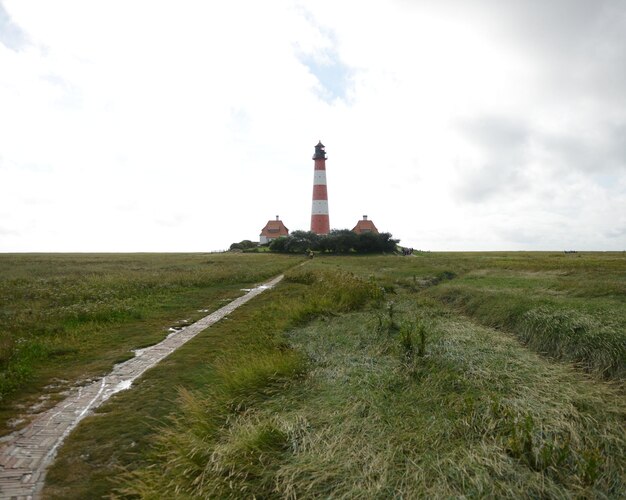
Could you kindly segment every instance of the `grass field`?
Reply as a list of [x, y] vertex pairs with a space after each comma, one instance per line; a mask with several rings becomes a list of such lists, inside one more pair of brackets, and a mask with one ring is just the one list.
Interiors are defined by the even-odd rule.
[[128, 391], [119, 393], [81, 424], [64, 445], [48, 476], [45, 498], [96, 498], [113, 493], [126, 497], [159, 498], [218, 497], [298, 498], [339, 497], [360, 498], [489, 496], [493, 497], [612, 498], [626, 494], [626, 397], [624, 375], [626, 255], [619, 253], [578, 254], [520, 253], [449, 254], [424, 253], [413, 257], [382, 256], [317, 258], [289, 274], [286, 280], [198, 336], [145, 375]]
[[1, 254], [0, 259], [0, 434], [5, 433], [26, 422], [17, 416], [29, 408], [42, 409], [56, 400], [73, 384], [107, 372], [116, 363], [133, 356], [132, 349], [153, 344], [164, 338], [170, 327], [177, 327], [205, 315], [241, 293], [240, 288], [276, 275], [297, 262], [297, 258], [275, 255], [177, 254], [75, 254]]
[[353, 259], [341, 266], [364, 276], [374, 276], [391, 289], [427, 289], [424, 294], [437, 299], [486, 326], [513, 332], [529, 347], [558, 359], [576, 363], [583, 369], [609, 379], [626, 377], [626, 252], [573, 254], [555, 253], [495, 253], [480, 253], [420, 254], [416, 259], [387, 266], [384, 261]]

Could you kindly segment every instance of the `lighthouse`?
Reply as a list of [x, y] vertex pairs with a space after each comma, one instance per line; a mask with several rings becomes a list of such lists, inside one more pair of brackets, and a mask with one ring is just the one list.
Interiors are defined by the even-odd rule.
[[314, 160], [314, 175], [312, 204], [311, 227], [311, 232], [318, 234], [327, 234], [330, 232], [326, 172], [325, 162], [326, 160], [325, 146], [319, 141], [315, 148], [315, 153], [312, 159]]

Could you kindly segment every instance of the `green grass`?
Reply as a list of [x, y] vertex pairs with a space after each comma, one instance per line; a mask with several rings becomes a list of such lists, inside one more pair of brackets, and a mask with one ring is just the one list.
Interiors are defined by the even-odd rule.
[[383, 337], [373, 329], [371, 315], [357, 313], [330, 323], [322, 323], [294, 333], [294, 343], [317, 362], [296, 398], [287, 393], [283, 400], [260, 411], [275, 417], [281, 407], [290, 409], [279, 413], [282, 422], [300, 422], [305, 431], [300, 440], [308, 445], [305, 450], [292, 449], [273, 476], [277, 496], [287, 496], [287, 491], [296, 491], [304, 498], [330, 495], [350, 498], [494, 496], [520, 497], [613, 496], [624, 491], [624, 453], [626, 444], [622, 431], [625, 408], [624, 399], [608, 387], [599, 387], [563, 366], [555, 365], [523, 348], [510, 336], [493, 337], [493, 332], [448, 315], [431, 304], [396, 299], [400, 316], [427, 315], [423, 320], [428, 324], [424, 356], [406, 356], [406, 343], [399, 332]]
[[241, 294], [240, 288], [276, 275], [299, 261], [286, 256], [210, 254], [18, 254], [1, 254], [0, 262], [0, 434], [15, 429], [11, 423], [32, 404], [41, 403], [46, 406], [62, 396], [63, 391], [78, 381], [105, 373], [116, 363], [133, 356], [131, 349], [156, 343], [166, 336], [168, 327], [180, 325], [182, 320], [192, 321], [207, 314], [198, 310], [216, 310], [223, 302]]
[[[495, 497], [618, 497], [626, 491], [626, 439], [623, 432], [626, 410], [624, 392], [524, 348], [514, 336], [480, 326], [454, 314], [440, 303], [422, 293], [400, 287], [391, 297], [393, 308], [383, 301], [356, 301], [341, 314], [329, 308], [301, 323], [298, 307], [282, 309], [286, 316], [286, 338], [276, 331], [281, 344], [286, 340], [292, 356], [305, 355], [308, 369], [277, 384], [249, 376], [249, 372], [270, 373], [262, 356], [259, 368], [244, 354], [245, 362], [228, 358], [232, 371], [225, 370], [217, 384], [180, 397], [180, 413], [166, 426], [145, 466], [124, 475], [117, 494], [132, 497], [284, 498]], [[330, 276], [326, 271], [306, 271], [293, 278], [288, 291], [280, 288], [274, 292], [282, 305], [290, 304], [285, 292], [305, 299], [316, 294], [317, 272]], [[343, 261], [331, 260], [307, 266], [325, 269]], [[246, 366], [242, 384], [238, 366]], [[363, 286], [376, 283], [362, 278]], [[343, 284], [359, 279], [351, 276]], [[347, 261], [349, 266], [364, 264]]]
[[623, 254], [617, 258], [593, 255], [573, 260], [579, 266], [573, 267], [568, 259], [540, 271], [515, 267], [474, 269], [456, 279], [429, 290], [430, 294], [475, 319], [484, 325], [513, 332], [529, 347], [560, 360], [576, 363], [583, 369], [605, 378], [622, 379], [626, 378], [626, 258]]
[[[270, 290], [236, 311], [225, 320], [198, 335], [138, 380], [135, 390], [118, 394], [98, 410], [98, 415], [84, 420], [60, 450], [59, 457], [49, 471], [45, 496], [51, 498], [97, 498], [110, 492], [121, 464], [132, 470], [140, 469], [151, 458], [150, 444], [173, 440], [172, 446], [186, 450], [177, 455], [164, 444], [162, 450], [175, 473], [192, 479], [202, 472], [202, 464], [210, 450], [202, 448], [201, 443], [209, 443], [228, 420], [275, 395], [302, 376], [307, 366], [307, 359], [290, 347], [283, 335], [286, 328], [301, 323], [313, 315], [332, 315], [358, 308], [379, 297], [380, 291], [372, 284], [356, 282], [352, 275], [323, 273], [308, 276], [300, 271], [290, 272], [280, 290]], [[167, 431], [180, 426], [193, 429], [192, 434], [180, 437]], [[164, 491], [155, 495], [162, 497], [170, 495]]]
[[369, 276], [379, 281], [389, 291], [404, 289], [415, 291], [426, 289], [424, 293], [441, 301], [484, 325], [513, 332], [532, 349], [560, 360], [575, 363], [585, 370], [604, 378], [623, 380], [626, 375], [626, 254], [622, 252], [573, 254], [520, 252], [516, 253], [497, 253], [421, 254], [417, 257], [401, 258], [386, 257], [354, 258], [347, 262], [338, 258], [315, 262], [319, 267], [332, 268], [339, 265], [364, 277]]
[[48, 475], [44, 498], [96, 498], [112, 494], [130, 498], [296, 498], [481, 497], [618, 498], [626, 493], [626, 402], [619, 349], [623, 344], [625, 255], [617, 253], [578, 254], [538, 253], [439, 254], [423, 253], [416, 256], [318, 257], [289, 272], [285, 281], [196, 337], [138, 380], [134, 389], [115, 395], [69, 437]]

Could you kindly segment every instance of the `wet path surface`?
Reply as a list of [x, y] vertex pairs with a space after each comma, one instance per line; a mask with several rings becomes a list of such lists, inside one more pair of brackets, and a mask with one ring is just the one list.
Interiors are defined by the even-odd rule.
[[109, 374], [85, 386], [74, 389], [71, 395], [51, 409], [39, 415], [25, 428], [4, 438], [0, 450], [0, 499], [37, 499], [43, 487], [46, 469], [55, 457], [56, 452], [63, 441], [82, 419], [116, 392], [130, 388], [133, 381], [189, 340], [202, 331], [226, 316], [237, 308], [265, 290], [274, 286], [282, 279], [282, 275], [254, 289], [200, 320], [169, 336], [160, 343], [150, 347], [136, 351], [136, 356], [128, 361], [116, 365]]

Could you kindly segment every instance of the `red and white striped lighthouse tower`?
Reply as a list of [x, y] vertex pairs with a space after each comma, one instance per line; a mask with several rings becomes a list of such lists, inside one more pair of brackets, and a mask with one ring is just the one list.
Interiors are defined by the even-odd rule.
[[311, 222], [311, 232], [318, 234], [327, 234], [330, 232], [326, 175], [326, 170], [325, 163], [326, 159], [325, 146], [319, 141], [315, 148], [315, 153], [313, 157], [314, 163], [314, 175]]

